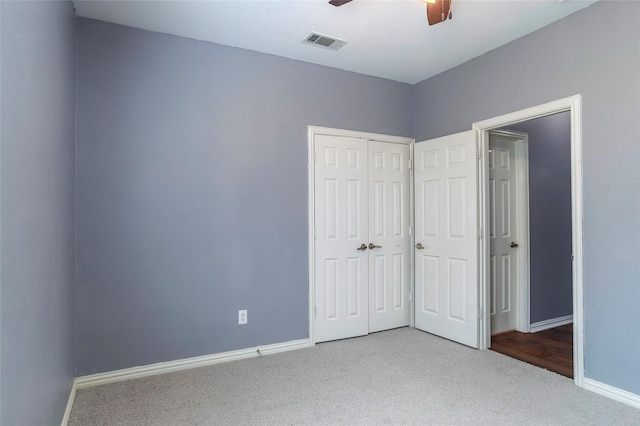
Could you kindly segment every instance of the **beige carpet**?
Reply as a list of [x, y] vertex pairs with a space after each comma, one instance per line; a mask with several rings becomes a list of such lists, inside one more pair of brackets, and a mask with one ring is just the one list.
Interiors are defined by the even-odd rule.
[[77, 391], [69, 425], [216, 425], [257, 424], [274, 425], [299, 424], [457, 424], [542, 425], [640, 425], [640, 410], [578, 388], [570, 379], [490, 351], [477, 351], [407, 327], [364, 337], [320, 344], [311, 348], [101, 386]]

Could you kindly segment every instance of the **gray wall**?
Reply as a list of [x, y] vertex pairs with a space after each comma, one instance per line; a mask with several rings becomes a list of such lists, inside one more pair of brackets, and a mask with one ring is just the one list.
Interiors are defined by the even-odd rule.
[[507, 129], [527, 133], [529, 145], [529, 180], [530, 264], [530, 322], [534, 323], [573, 314], [572, 286], [571, 181], [571, 133], [570, 112], [564, 112], [512, 125]]
[[576, 94], [583, 95], [584, 279], [585, 345], [585, 372], [587, 377], [640, 395], [640, 266], [640, 184], [640, 142], [640, 102], [640, 2], [602, 1], [536, 32], [416, 85], [414, 92], [415, 136], [418, 141], [470, 129], [473, 122]]
[[75, 33], [73, 8], [70, 2], [15, 2], [1, 1], [0, 5], [2, 78], [1, 85], [1, 229], [1, 348], [2, 410], [0, 422], [4, 425], [30, 425], [59, 424], [68, 399], [74, 374], [74, 123]]
[[[77, 135], [77, 374], [82, 375], [308, 337], [307, 124], [408, 136], [412, 136], [412, 86], [243, 50], [78, 18]], [[248, 325], [237, 326], [237, 309], [248, 309]]]

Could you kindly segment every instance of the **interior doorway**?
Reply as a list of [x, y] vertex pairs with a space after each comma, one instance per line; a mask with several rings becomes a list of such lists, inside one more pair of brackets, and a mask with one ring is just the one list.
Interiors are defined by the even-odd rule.
[[[569, 377], [573, 377], [572, 332], [566, 325], [572, 323], [571, 206], [571, 131], [570, 114], [566, 111], [517, 123], [490, 133], [489, 148], [489, 173], [491, 230], [490, 265], [492, 305], [491, 320], [491, 349]], [[517, 155], [515, 147], [526, 138], [526, 155]], [[516, 169], [527, 171], [522, 179], [516, 179]], [[523, 314], [517, 326], [515, 320], [516, 314]], [[527, 200], [517, 207], [515, 199]], [[521, 300], [515, 304], [516, 293]]]
[[[489, 230], [491, 218], [489, 200], [489, 149], [490, 131], [500, 129], [521, 130], [513, 127], [531, 120], [566, 112], [570, 123], [568, 155], [565, 161], [568, 171], [567, 194], [564, 198], [570, 212], [567, 221], [569, 248], [564, 258], [558, 257], [571, 278], [569, 287], [571, 311], [569, 315], [561, 315], [542, 320], [538, 316], [540, 312], [529, 311], [529, 331], [541, 330], [569, 323], [572, 331], [572, 346], [574, 381], [580, 387], [584, 379], [583, 340], [583, 291], [582, 268], [582, 216], [581, 115], [581, 99], [578, 95], [535, 107], [515, 112], [474, 124], [474, 128], [478, 133], [480, 160], [479, 178], [480, 182], [480, 227]], [[491, 305], [490, 245], [488, 238], [480, 243], [480, 293], [481, 325], [480, 332], [481, 348], [485, 349], [491, 347], [491, 317], [488, 313]], [[552, 212], [556, 207], [555, 202], [547, 202], [542, 205], [535, 205]], [[546, 159], [555, 159], [554, 154], [546, 151]], [[554, 191], [554, 186], [546, 188], [550, 193]], [[530, 303], [534, 302], [530, 292]], [[533, 145], [529, 139], [529, 149]], [[533, 285], [533, 269], [531, 284]]]

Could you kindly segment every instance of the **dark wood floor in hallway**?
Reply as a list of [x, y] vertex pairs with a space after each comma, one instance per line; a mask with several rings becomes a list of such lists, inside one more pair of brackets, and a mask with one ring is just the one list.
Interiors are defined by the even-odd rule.
[[522, 333], [515, 331], [511, 331], [492, 336], [491, 350], [549, 370], [573, 379], [573, 324], [568, 324], [563, 326], [534, 333]]

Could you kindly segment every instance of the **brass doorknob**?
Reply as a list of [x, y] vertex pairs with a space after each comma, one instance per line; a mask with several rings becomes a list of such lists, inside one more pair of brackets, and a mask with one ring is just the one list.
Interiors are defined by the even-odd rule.
[[425, 249], [425, 248], [421, 243], [417, 243], [415, 247], [420, 250]]
[[513, 248], [517, 248], [518, 246], [518, 244], [514, 242], [511, 242], [510, 247]]
[[370, 243], [368, 247], [370, 249], [379, 248], [383, 248], [381, 247], [383, 246], [375, 245], [372, 243]]
[[367, 249], [367, 245], [363, 243], [362, 243], [360, 247], [355, 250], [365, 250]]

